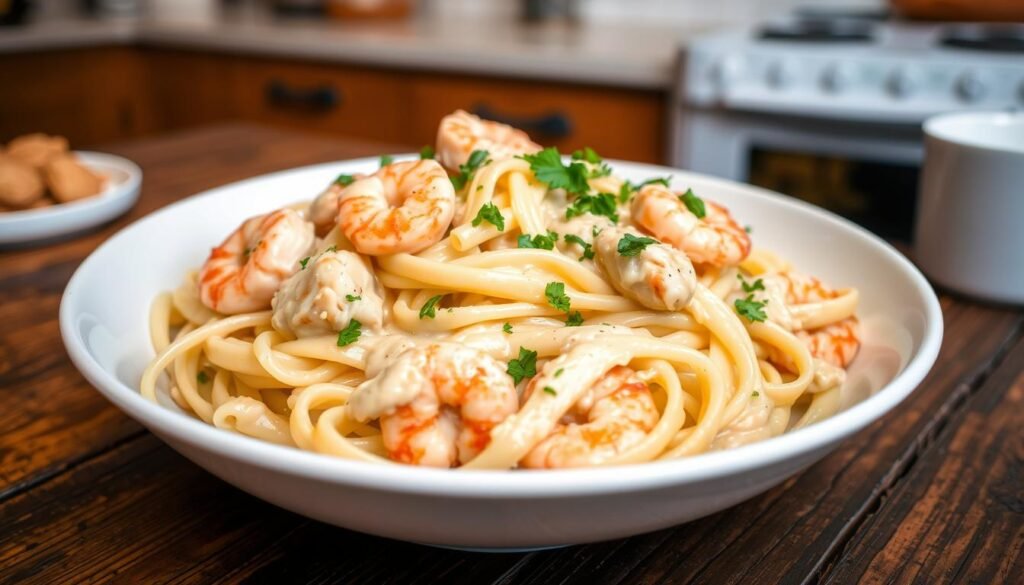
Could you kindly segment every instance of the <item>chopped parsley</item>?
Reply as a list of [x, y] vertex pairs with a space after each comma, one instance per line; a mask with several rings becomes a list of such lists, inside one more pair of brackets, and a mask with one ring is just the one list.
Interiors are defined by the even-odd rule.
[[461, 190], [472, 180], [473, 176], [480, 166], [486, 164], [489, 154], [487, 150], [473, 150], [466, 163], [459, 165], [459, 173], [451, 177], [451, 181], [456, 190]]
[[431, 319], [435, 318], [437, 305], [444, 295], [436, 295], [427, 300], [425, 304], [421, 308], [419, 312], [419, 319], [431, 318]]
[[252, 248], [247, 247], [243, 250], [243, 254], [246, 258], [247, 257], [251, 254], [252, 250]]
[[757, 397], [759, 396], [759, 392], [757, 391], [753, 391], [752, 393], [752, 397]]
[[764, 311], [764, 307], [768, 301], [762, 302], [753, 300], [753, 294], [749, 294], [745, 299], [738, 299], [733, 303], [738, 314], [742, 316], [751, 322], [764, 322], [768, 317]]
[[706, 214], [705, 204], [703, 200], [696, 195], [691, 189], [688, 189], [684, 194], [679, 196], [679, 198], [684, 204], [688, 210], [698, 218], [704, 218]]
[[554, 308], [569, 314], [570, 308], [570, 299], [565, 293], [565, 287], [564, 283], [558, 282], [549, 282], [545, 288], [545, 295], [549, 304]]
[[546, 234], [538, 234], [531, 237], [529, 234], [522, 234], [517, 238], [518, 248], [527, 248], [553, 250], [555, 244], [559, 236], [556, 232], [550, 231]]
[[578, 150], [572, 153], [571, 158], [575, 161], [585, 161], [596, 167], [589, 171], [589, 178], [598, 178], [607, 176], [612, 173], [611, 167], [605, 163], [601, 157], [591, 147], [585, 147], [581, 150]]
[[590, 259], [594, 259], [594, 252], [592, 244], [587, 242], [581, 237], [574, 234], [566, 234], [562, 238], [567, 242], [579, 245], [583, 249], [583, 253], [578, 260]]
[[750, 293], [760, 290], [765, 290], [762, 278], [757, 278], [753, 283], [749, 283], [742, 274], [737, 274], [737, 277], [740, 281], [743, 292]]
[[346, 294], [345, 299], [349, 302], [353, 302], [361, 300], [361, 296], [359, 295]]
[[337, 340], [337, 346], [342, 347], [346, 346], [358, 340], [361, 334], [361, 324], [357, 319], [352, 319], [346, 327], [339, 332]]
[[380, 158], [380, 166], [385, 167], [391, 165], [393, 162], [393, 157], [390, 155], [382, 155]]
[[555, 373], [554, 375], [556, 378], [561, 376], [564, 371], [564, 368], [559, 368]]
[[573, 327], [582, 325], [584, 319], [579, 311], [573, 311], [567, 315], [566, 326]]
[[513, 332], [513, 328], [511, 324], [507, 322], [505, 323], [504, 323], [502, 327], [502, 331], [507, 334], [512, 334]]
[[545, 386], [543, 389], [544, 392], [551, 395], [556, 396], [557, 396], [557, 391], [553, 388], [549, 386]]
[[659, 243], [657, 240], [647, 237], [639, 237], [627, 232], [620, 240], [617, 245], [617, 250], [620, 255], [628, 257], [638, 256], [648, 245]]
[[505, 227], [505, 221], [498, 207], [493, 203], [486, 203], [481, 207], [476, 216], [471, 223], [474, 227], [479, 226], [484, 220], [492, 224], [500, 231], [504, 231]]
[[425, 145], [420, 149], [419, 154], [421, 160], [435, 159], [435, 152], [434, 148], [430, 145]]
[[617, 211], [616, 199], [614, 195], [609, 193], [601, 193], [596, 195], [580, 194], [566, 209], [566, 220], [587, 213], [604, 216], [617, 223], [619, 218]]
[[336, 252], [337, 251], [337, 247], [336, 245], [332, 245], [326, 249], [321, 254], [321, 255], [332, 252]]
[[745, 225], [747, 226], [744, 226], [744, 230], [747, 234], [751, 234], [753, 231], [753, 227], [749, 225]]
[[580, 162], [573, 162], [568, 165], [563, 164], [558, 150], [553, 147], [549, 147], [537, 153], [524, 155], [520, 157], [528, 162], [537, 180], [545, 183], [552, 189], [560, 188], [575, 194], [584, 194], [590, 189], [587, 181], [589, 174], [587, 166]]
[[509, 361], [507, 372], [513, 379], [514, 383], [517, 384], [523, 379], [536, 375], [536, 366], [537, 352], [520, 347], [519, 352], [519, 357]]
[[334, 185], [335, 184], [343, 186], [347, 186], [351, 184], [356, 180], [354, 176], [350, 174], [339, 174], [334, 181]]
[[299, 261], [301, 268], [301, 270], [304, 270], [307, 266], [308, 262], [312, 258], [308, 256]]
[[209, 382], [209, 376], [205, 371], [201, 370], [197, 374], [197, 380], [199, 384], [205, 384]]

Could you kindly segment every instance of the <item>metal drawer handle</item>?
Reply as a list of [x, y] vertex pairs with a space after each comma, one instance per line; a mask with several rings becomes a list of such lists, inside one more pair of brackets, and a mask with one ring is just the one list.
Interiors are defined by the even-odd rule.
[[490, 107], [484, 104], [477, 104], [471, 109], [472, 113], [482, 118], [507, 124], [525, 131], [535, 139], [546, 140], [556, 140], [568, 137], [572, 131], [572, 122], [566, 114], [557, 111], [533, 117], [519, 117], [500, 114]]
[[341, 103], [341, 96], [339, 91], [330, 85], [321, 85], [308, 88], [296, 88], [290, 87], [281, 80], [272, 80], [266, 84], [265, 94], [267, 102], [274, 106], [316, 112], [325, 112], [335, 108]]

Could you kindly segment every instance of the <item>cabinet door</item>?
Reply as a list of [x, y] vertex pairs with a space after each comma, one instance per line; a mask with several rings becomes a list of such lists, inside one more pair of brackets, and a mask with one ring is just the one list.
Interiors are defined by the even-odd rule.
[[408, 142], [409, 96], [410, 90], [407, 78], [395, 72], [377, 71], [340, 65], [264, 59], [244, 59], [236, 62], [235, 101], [238, 116], [252, 120], [313, 130], [326, 131], [353, 137], [400, 143]]
[[417, 143], [434, 143], [438, 119], [459, 107], [487, 118], [506, 122], [526, 130], [536, 142], [549, 146], [557, 146], [563, 153], [589, 145], [604, 157], [647, 162], [662, 162], [664, 158], [665, 97], [661, 92], [654, 92], [511, 80], [497, 80], [457, 76], [421, 74], [416, 77], [412, 93], [413, 122], [411, 135]]
[[0, 141], [5, 141], [18, 135], [33, 132], [43, 132], [66, 136], [74, 148], [140, 135], [153, 130], [154, 120], [142, 83], [142, 61], [131, 48], [112, 47], [46, 51], [35, 53], [3, 55], [0, 70]]

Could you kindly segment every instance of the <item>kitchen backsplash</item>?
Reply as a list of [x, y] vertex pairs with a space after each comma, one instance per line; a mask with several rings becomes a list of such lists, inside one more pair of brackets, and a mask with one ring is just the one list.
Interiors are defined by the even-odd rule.
[[[888, 3], [883, 0], [650, 0], [578, 0], [583, 20], [600, 22], [617, 21], [681, 24], [706, 23], [711, 24], [745, 22], [787, 13], [798, 7], [881, 8]], [[506, 16], [513, 17], [517, 15], [521, 3], [513, 0], [427, 0], [432, 12], [443, 17], [463, 17], [471, 15], [494, 17]]]

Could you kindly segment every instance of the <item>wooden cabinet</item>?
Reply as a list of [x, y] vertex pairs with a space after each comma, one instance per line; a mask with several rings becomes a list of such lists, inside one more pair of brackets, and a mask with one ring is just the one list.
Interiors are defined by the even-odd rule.
[[538, 82], [489, 79], [441, 75], [421, 75], [416, 78], [411, 93], [412, 120], [411, 135], [417, 142], [432, 143], [439, 118], [459, 107], [484, 117], [504, 121], [526, 130], [536, 142], [548, 146], [556, 146], [564, 153], [586, 146], [592, 147], [605, 157], [659, 163], [663, 157], [665, 106], [661, 93]]
[[38, 131], [65, 135], [77, 147], [148, 133], [157, 128], [150, 101], [143, 90], [144, 65], [141, 55], [130, 47], [113, 47], [54, 51], [17, 55], [6, 55], [0, 58], [0, 140], [4, 141], [21, 134]]
[[63, 134], [78, 145], [237, 119], [350, 136], [412, 147], [433, 143], [439, 118], [459, 108], [521, 127], [541, 144], [557, 146], [563, 153], [588, 145], [607, 157], [652, 162], [662, 161], [666, 113], [665, 94], [660, 92], [359, 67], [342, 64], [141, 47], [123, 47], [5, 56], [0, 74], [0, 140], [32, 130]]

